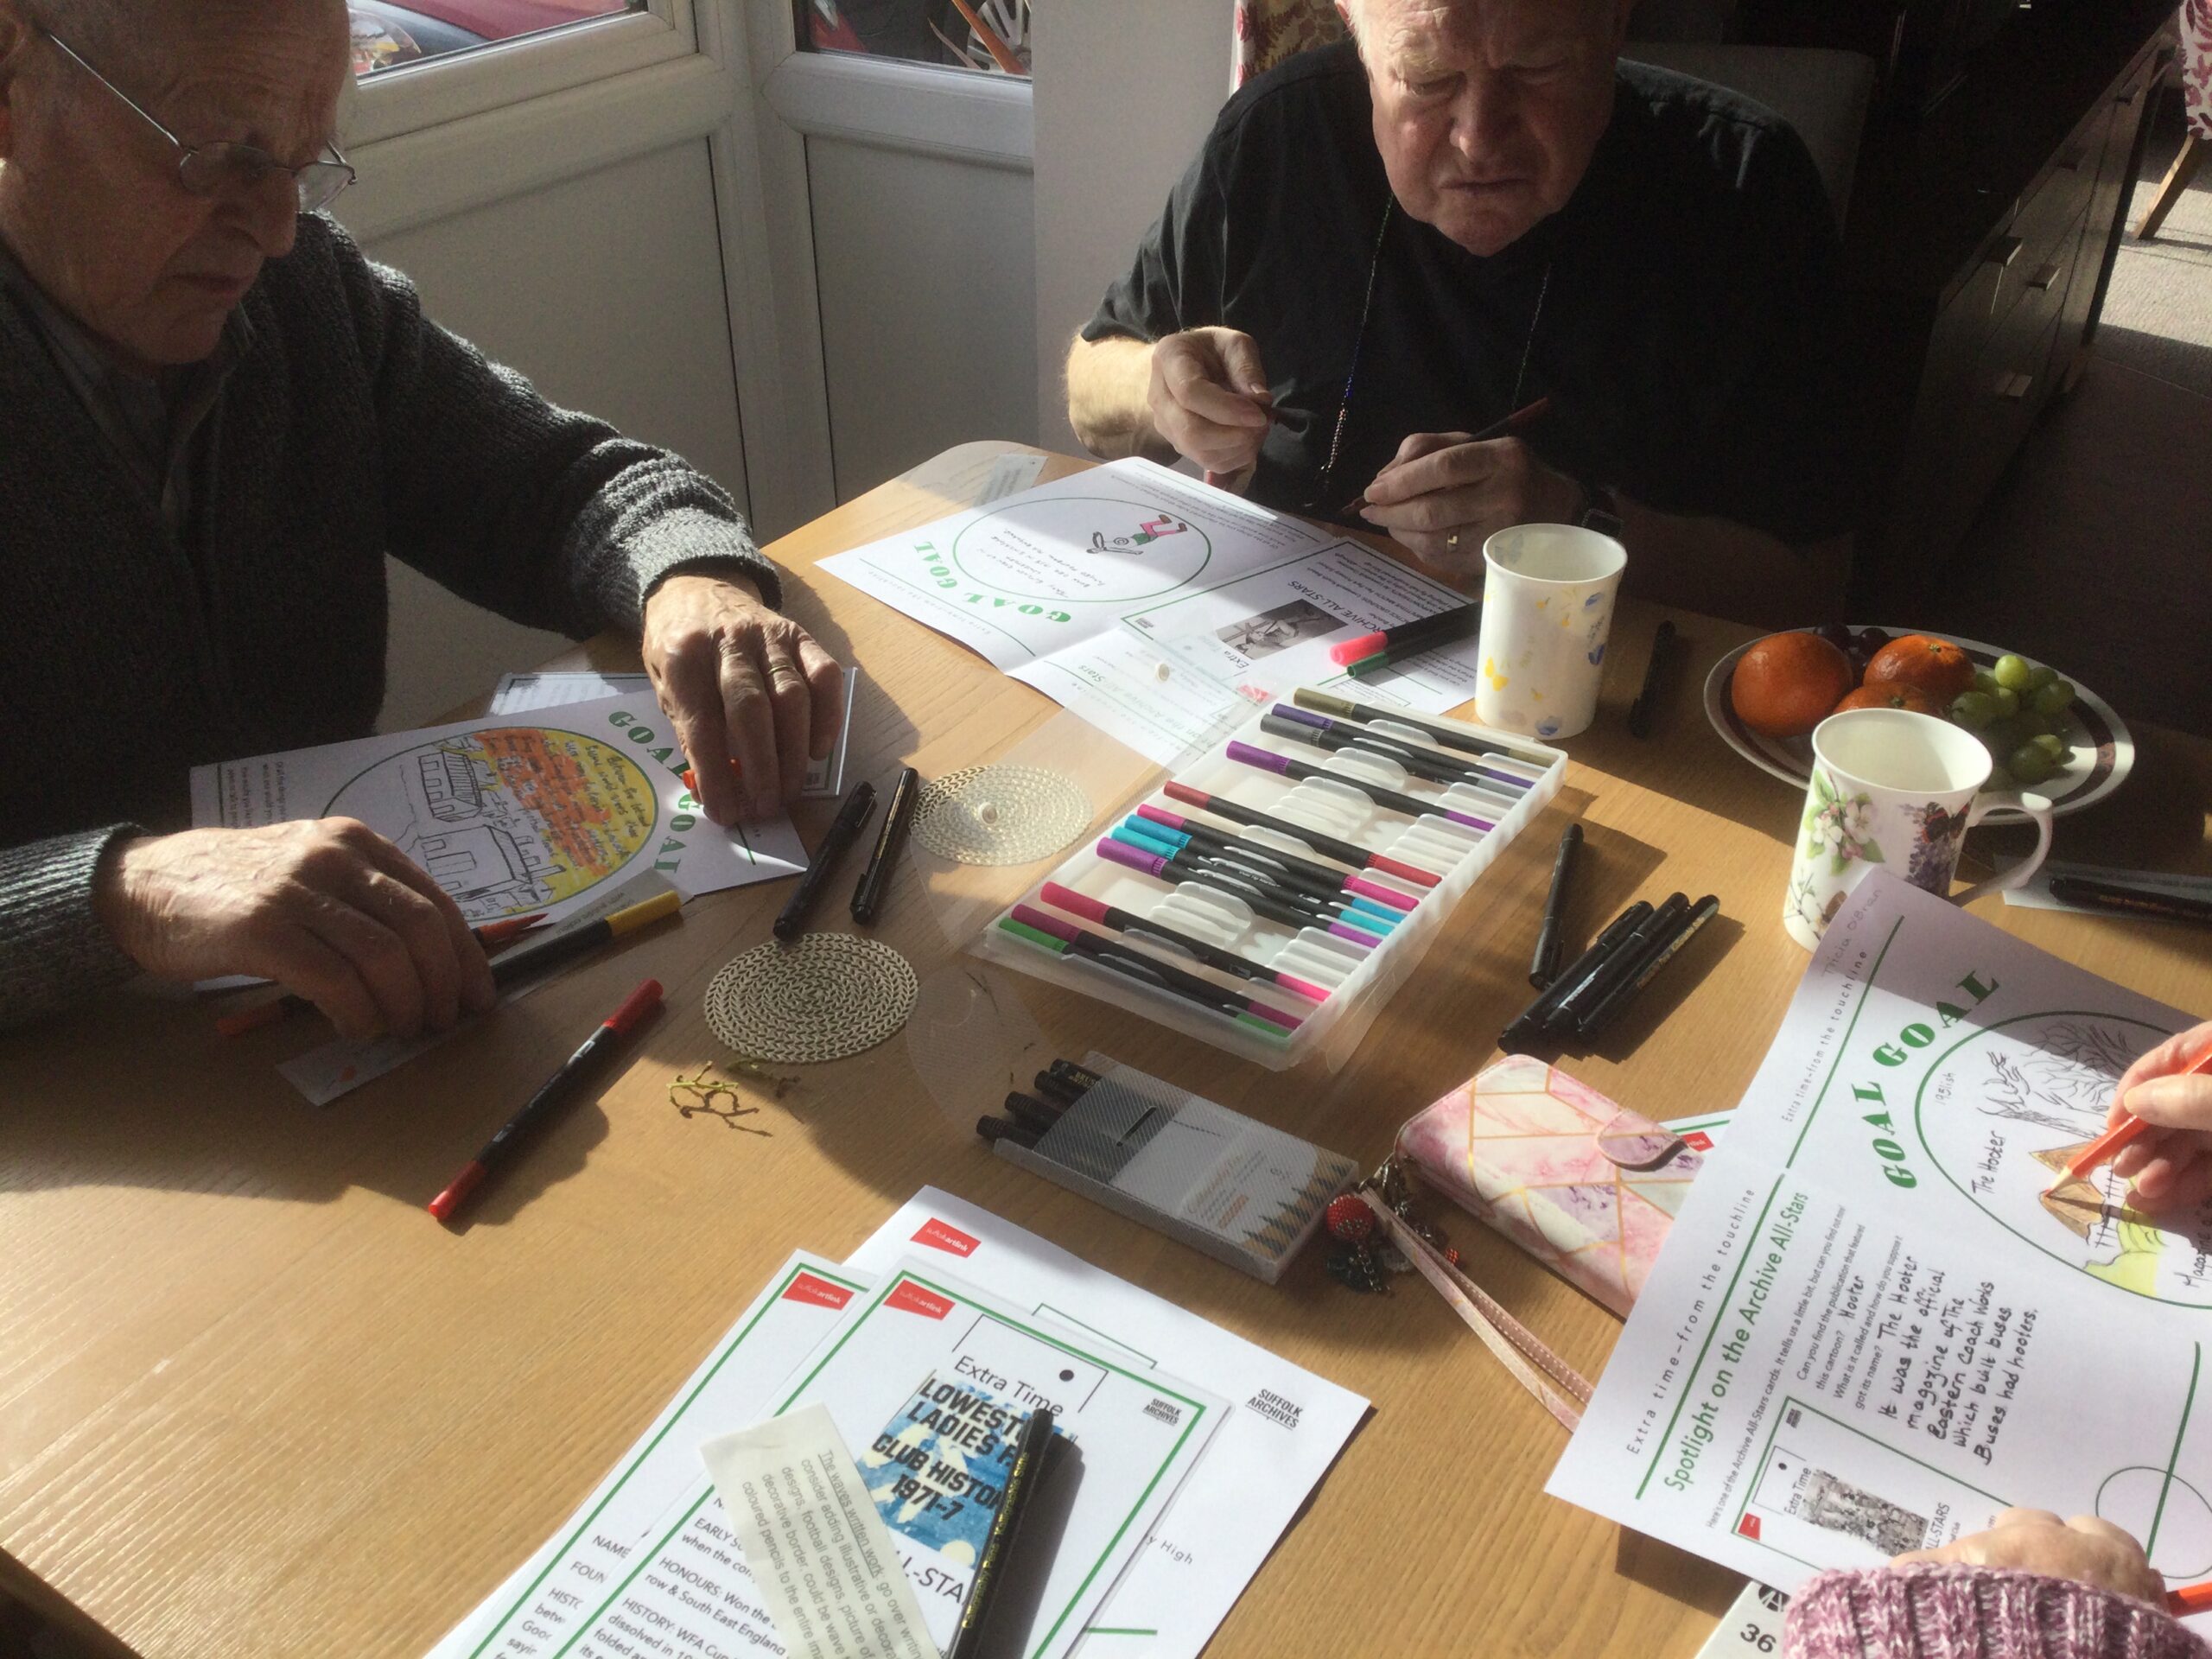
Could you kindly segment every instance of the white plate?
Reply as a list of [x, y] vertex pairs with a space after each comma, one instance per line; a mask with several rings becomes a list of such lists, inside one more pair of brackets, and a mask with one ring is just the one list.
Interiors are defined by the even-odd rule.
[[[2135, 748], [2126, 726], [2111, 707], [2076, 681], [2075, 702], [2059, 723], [2070, 750], [2061, 769], [2033, 790], [2052, 800], [2055, 816], [2078, 810], [2115, 791], [2132, 768]], [[1750, 648], [1749, 643], [1719, 659], [1708, 677], [1704, 691], [1705, 709], [1714, 728], [1737, 753], [1777, 779], [1802, 789], [1809, 783], [1812, 754], [1809, 738], [1774, 739], [1754, 733], [1735, 714], [1728, 692], [1736, 661]], [[1990, 667], [2005, 652], [1980, 642], [1924, 629], [1884, 629], [1894, 638], [1916, 632], [1957, 645], [1981, 667]], [[2024, 821], [2024, 813], [2001, 806], [1988, 815], [1990, 823]]]

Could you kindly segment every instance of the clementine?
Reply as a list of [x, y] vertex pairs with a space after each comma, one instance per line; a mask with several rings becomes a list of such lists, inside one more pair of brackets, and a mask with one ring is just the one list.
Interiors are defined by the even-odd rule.
[[1974, 685], [1974, 664], [1966, 652], [1955, 644], [1925, 635], [1914, 634], [1899, 637], [1874, 654], [1868, 663], [1864, 679], [1867, 686], [1899, 683], [1915, 685], [1941, 707], [1948, 707], [1952, 700]]
[[1885, 683], [1867, 683], [1847, 695], [1831, 712], [1839, 713], [1858, 709], [1881, 708], [1900, 709], [1941, 718], [1945, 708], [1918, 686], [1904, 681], [1892, 681]]
[[1854, 677], [1847, 653], [1815, 632], [1794, 631], [1767, 636], [1747, 648], [1735, 666], [1731, 681], [1731, 701], [1736, 713], [1752, 731], [1769, 737], [1789, 737], [1808, 734], [1852, 687]]

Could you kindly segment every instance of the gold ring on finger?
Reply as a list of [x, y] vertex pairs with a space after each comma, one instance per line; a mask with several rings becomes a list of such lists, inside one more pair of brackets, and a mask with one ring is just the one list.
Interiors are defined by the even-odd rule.
[[1455, 531], [1447, 536], [1446, 544], [1447, 548], [1456, 550], [1459, 541], [1459, 534]]

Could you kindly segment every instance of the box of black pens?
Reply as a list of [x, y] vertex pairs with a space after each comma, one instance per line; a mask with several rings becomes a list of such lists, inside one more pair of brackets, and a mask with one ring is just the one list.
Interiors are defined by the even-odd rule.
[[1354, 1161], [1095, 1052], [1085, 1057], [1069, 1103], [1036, 1101], [1052, 1114], [1045, 1126], [1011, 1123], [993, 1145], [997, 1155], [1273, 1285], [1319, 1225], [1329, 1201], [1360, 1178]]
[[1533, 741], [1459, 721], [1414, 715], [1309, 687], [1257, 713], [1226, 744], [1192, 762], [986, 927], [974, 949], [994, 961], [1114, 1003], [1276, 1070], [1319, 1054], [1333, 1070], [1349, 1058], [1388, 999], [1418, 968], [1452, 911], [1559, 791], [1567, 756]]

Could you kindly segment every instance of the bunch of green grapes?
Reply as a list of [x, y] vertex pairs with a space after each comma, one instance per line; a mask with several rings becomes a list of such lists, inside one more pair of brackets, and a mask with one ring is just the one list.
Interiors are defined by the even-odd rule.
[[1948, 713], [1955, 723], [1980, 737], [1990, 752], [1994, 767], [1986, 788], [1999, 791], [2037, 785], [2057, 773], [2070, 748], [2060, 734], [2059, 723], [2075, 702], [2075, 688], [2049, 667], [2031, 664], [2018, 655], [2006, 654], [1988, 668], [1976, 667], [1974, 687], [1955, 698]]

